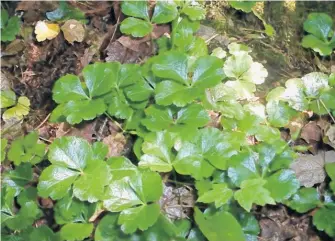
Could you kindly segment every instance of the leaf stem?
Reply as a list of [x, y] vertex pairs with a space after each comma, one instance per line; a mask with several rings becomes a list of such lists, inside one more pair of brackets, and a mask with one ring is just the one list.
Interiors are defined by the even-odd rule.
[[322, 100], [323, 99], [319, 99], [319, 100], [327, 112], [330, 117], [333, 121], [335, 124], [335, 119], [334, 118], [327, 107], [326, 106]]

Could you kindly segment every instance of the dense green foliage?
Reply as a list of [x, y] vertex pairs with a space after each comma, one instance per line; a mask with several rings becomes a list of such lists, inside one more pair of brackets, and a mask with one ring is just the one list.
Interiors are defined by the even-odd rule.
[[[333, 199], [335, 190], [335, 163], [326, 165], [326, 171], [331, 180], [327, 192], [320, 196], [315, 188], [301, 188], [294, 172], [289, 167], [296, 156], [290, 145], [281, 139], [278, 127], [284, 127], [301, 112], [310, 110], [320, 115], [326, 114], [335, 109], [335, 85], [334, 76], [316, 72], [287, 81], [284, 87], [277, 87], [267, 95], [266, 104], [249, 100], [254, 99], [257, 86], [265, 82], [268, 73], [262, 64], [252, 60], [250, 48], [233, 42], [228, 46], [229, 54], [208, 54], [204, 41], [194, 36], [200, 20], [204, 18], [204, 10], [198, 5], [185, 1], [157, 3], [150, 19], [147, 2], [138, 1], [124, 1], [121, 9], [128, 17], [121, 24], [121, 32], [140, 38], [150, 33], [154, 25], [173, 21], [171, 39], [164, 37], [158, 40], [159, 53], [144, 64], [96, 63], [88, 65], [83, 69], [81, 76], [67, 74], [56, 81], [53, 90], [53, 98], [57, 105], [51, 116], [52, 121], [76, 124], [104, 115], [124, 122], [123, 129], [137, 138], [133, 151], [139, 160], [122, 157], [105, 158], [109, 149], [101, 142], [90, 143], [78, 137], [63, 137], [56, 139], [48, 146], [47, 155], [45, 145], [38, 143], [38, 135], [34, 132], [11, 143], [7, 156], [16, 167], [3, 175], [1, 209], [3, 240], [83, 240], [94, 236], [95, 241], [118, 240], [186, 240], [190, 241], [257, 240], [259, 228], [256, 218], [250, 212], [254, 205], [262, 206], [283, 203], [292, 209], [302, 213], [318, 208], [313, 218], [314, 225], [331, 236], [335, 236], [334, 224], [335, 204]], [[194, 184], [197, 194], [197, 199], [190, 219], [170, 220], [160, 204], [166, 184], [161, 177], [167, 174], [177, 176]], [[61, 230], [55, 232], [45, 224], [36, 229], [31, 225], [43, 215], [36, 196], [55, 200], [54, 217]], [[63, 6], [49, 14], [48, 18], [56, 20], [76, 16], [76, 12]], [[219, 127], [211, 127], [210, 109], [220, 114]], [[91, 217], [100, 212], [106, 214], [94, 225]], [[15, 104], [15, 95], [7, 93], [14, 100], [3, 103], [7, 107]], [[38, 180], [32, 175], [35, 167], [40, 169]], [[2, 153], [7, 141], [1, 139]]]

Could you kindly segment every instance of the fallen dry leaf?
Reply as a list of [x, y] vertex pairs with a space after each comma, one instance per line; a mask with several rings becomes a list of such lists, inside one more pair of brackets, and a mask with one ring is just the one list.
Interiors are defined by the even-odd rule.
[[317, 142], [321, 140], [322, 136], [322, 132], [321, 128], [317, 125], [317, 122], [313, 121], [311, 121], [303, 127], [301, 131], [301, 135], [300, 135], [302, 139], [303, 139], [308, 143], [310, 143], [310, 141], [317, 141]]
[[294, 170], [299, 181], [301, 186], [310, 187], [314, 186], [316, 184], [323, 182], [326, 176], [324, 168], [325, 163], [335, 162], [335, 151], [329, 151], [325, 152], [321, 151], [316, 155], [300, 155], [291, 165], [291, 169]]
[[187, 218], [191, 215], [191, 210], [193, 209], [195, 202], [195, 195], [193, 191], [190, 187], [186, 186], [181, 187], [177, 188], [172, 186], [168, 186], [164, 185], [163, 190], [163, 194], [160, 200], [159, 201], [161, 208], [166, 214], [166, 216], [173, 220]]
[[85, 123], [78, 125], [75, 127], [70, 126], [68, 123], [63, 122], [63, 123], [60, 124], [56, 132], [56, 138], [58, 138], [64, 136], [76, 136], [81, 137], [85, 139], [91, 143], [93, 140], [93, 134], [95, 133], [94, 128], [95, 122], [87, 123]]
[[109, 150], [107, 155], [108, 159], [110, 157], [117, 156], [121, 156], [125, 148], [127, 141], [125, 137], [122, 133], [116, 133], [106, 137], [103, 139], [103, 143], [107, 145]]
[[16, 39], [10, 43], [5, 49], [2, 53], [2, 56], [15, 55], [20, 52], [25, 48], [25, 44], [23, 40], [19, 39]]
[[81, 22], [71, 19], [73, 20], [68, 20], [62, 25], [61, 30], [63, 31], [64, 37], [68, 42], [72, 44], [76, 41], [77, 42], [81, 42], [84, 40], [85, 34], [85, 30], [83, 25]]
[[38, 21], [35, 27], [35, 31], [36, 37], [38, 42], [41, 42], [47, 39], [50, 40], [54, 38], [59, 34], [60, 30], [59, 25], [57, 24], [51, 24], [47, 23], [44, 21]]
[[325, 136], [327, 137], [326, 144], [327, 144], [333, 147], [334, 149], [335, 147], [335, 125], [331, 125], [333, 126], [330, 126], [328, 130], [326, 131]]

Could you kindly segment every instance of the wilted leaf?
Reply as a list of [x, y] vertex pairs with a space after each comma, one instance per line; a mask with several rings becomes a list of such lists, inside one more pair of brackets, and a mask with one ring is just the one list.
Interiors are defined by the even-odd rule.
[[300, 135], [302, 139], [303, 139], [308, 143], [310, 143], [310, 141], [315, 141], [317, 142], [321, 140], [322, 136], [322, 132], [320, 128], [315, 121], [311, 121], [303, 127], [301, 131], [301, 135]]
[[85, 35], [85, 31], [84, 27], [82, 23], [76, 20], [67, 20], [61, 27], [61, 29], [63, 32], [65, 38], [68, 42], [72, 44], [76, 41], [77, 42], [82, 42], [84, 39]]
[[320, 153], [316, 155], [301, 155], [291, 164], [291, 168], [295, 171], [297, 177], [300, 182], [301, 185], [307, 187], [311, 187], [316, 184], [319, 183], [323, 182], [326, 176], [325, 174], [324, 167], [324, 153]]
[[36, 25], [35, 26], [35, 32], [37, 41], [40, 42], [45, 41], [46, 39], [50, 40], [54, 38], [59, 34], [60, 30], [59, 25], [57, 24], [51, 24], [47, 23], [44, 21], [38, 21]]

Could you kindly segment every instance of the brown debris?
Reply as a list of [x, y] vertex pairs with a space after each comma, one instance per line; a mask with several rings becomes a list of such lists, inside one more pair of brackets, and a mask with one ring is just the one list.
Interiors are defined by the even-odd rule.
[[302, 128], [301, 134], [301, 138], [305, 140], [308, 144], [309, 143], [312, 141], [316, 141], [316, 142], [320, 141], [322, 137], [322, 133], [321, 129], [317, 124], [317, 122], [313, 121], [311, 121]]
[[107, 145], [109, 150], [107, 155], [108, 159], [110, 157], [117, 156], [121, 156], [124, 151], [127, 141], [125, 137], [122, 133], [116, 133], [106, 137], [103, 139], [103, 143]]
[[73, 127], [67, 123], [66, 122], [62, 122], [59, 126], [56, 132], [56, 138], [58, 138], [64, 136], [75, 136], [80, 137], [87, 140], [88, 142], [92, 143], [93, 139], [93, 135], [95, 134], [94, 128], [95, 124], [95, 121], [88, 123], [84, 123], [80, 124], [75, 127]]

